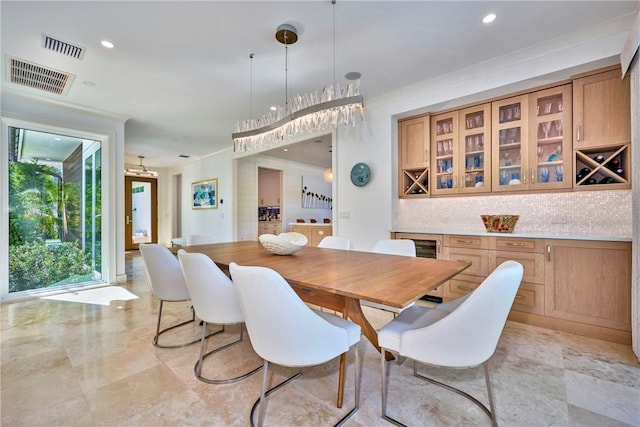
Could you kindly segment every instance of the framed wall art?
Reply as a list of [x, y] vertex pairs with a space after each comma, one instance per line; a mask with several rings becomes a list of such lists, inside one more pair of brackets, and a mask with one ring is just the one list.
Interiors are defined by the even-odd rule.
[[217, 209], [218, 205], [217, 200], [217, 190], [218, 182], [217, 178], [204, 180], [191, 183], [192, 205], [192, 209]]

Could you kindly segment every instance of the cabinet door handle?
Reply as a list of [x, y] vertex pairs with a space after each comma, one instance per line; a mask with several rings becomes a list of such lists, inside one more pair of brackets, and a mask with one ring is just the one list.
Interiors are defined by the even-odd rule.
[[535, 182], [535, 171], [533, 168], [531, 171], [531, 183], [534, 184]]
[[526, 245], [523, 243], [516, 243], [508, 242], [504, 245], [509, 246], [516, 246], [521, 247]]
[[517, 299], [525, 299], [525, 296], [523, 296], [518, 294], [514, 297]]
[[465, 291], [472, 292], [470, 291], [474, 291], [474, 288], [462, 286], [458, 286], [458, 289]]
[[551, 246], [549, 245], [547, 245], [547, 259], [550, 263], [551, 259]]
[[460, 243], [472, 243], [472, 240], [464, 240], [458, 239], [457, 242]]
[[523, 177], [522, 182], [524, 184], [526, 184], [527, 180], [526, 182], [527, 171], [528, 172], [526, 169], [522, 171], [522, 179]]
[[576, 129], [576, 141], [581, 141], [581, 126], [577, 126]]
[[426, 149], [425, 152], [425, 156], [424, 161], [429, 161], [430, 159], [429, 153], [429, 149]]

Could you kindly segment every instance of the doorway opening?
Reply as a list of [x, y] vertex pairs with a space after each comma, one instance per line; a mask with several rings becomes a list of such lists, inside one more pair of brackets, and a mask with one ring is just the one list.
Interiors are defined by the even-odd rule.
[[158, 243], [157, 207], [157, 180], [152, 178], [125, 176], [125, 250], [139, 250], [139, 243]]

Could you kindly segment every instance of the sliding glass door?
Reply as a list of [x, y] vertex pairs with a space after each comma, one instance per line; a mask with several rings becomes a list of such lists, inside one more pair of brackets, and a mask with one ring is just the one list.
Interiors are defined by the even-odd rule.
[[102, 264], [102, 151], [101, 142], [97, 141], [9, 126], [8, 131], [8, 247], [8, 294], [30, 293], [73, 285], [99, 283], [103, 277]]

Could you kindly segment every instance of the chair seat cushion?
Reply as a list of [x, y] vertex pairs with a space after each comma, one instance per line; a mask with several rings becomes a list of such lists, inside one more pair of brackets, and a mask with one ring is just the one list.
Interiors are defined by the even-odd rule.
[[378, 339], [379, 345], [383, 348], [394, 351], [399, 352], [401, 335], [408, 330], [420, 328], [428, 326], [447, 316], [449, 313], [445, 311], [428, 308], [416, 305], [414, 305], [405, 309], [395, 318], [381, 329], [378, 333]]
[[317, 310], [312, 310], [317, 314], [324, 319], [333, 324], [346, 330], [348, 337], [349, 347], [359, 342], [361, 333], [361, 327], [358, 325], [350, 321], [329, 313]]

